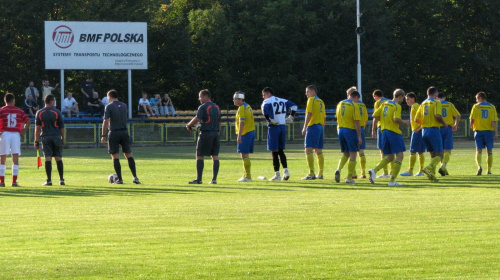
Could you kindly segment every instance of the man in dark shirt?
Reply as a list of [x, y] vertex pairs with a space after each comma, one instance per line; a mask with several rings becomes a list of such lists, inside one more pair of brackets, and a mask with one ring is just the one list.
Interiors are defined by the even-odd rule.
[[52, 157], [55, 157], [57, 167], [60, 179], [60, 185], [65, 185], [63, 171], [62, 150], [64, 146], [64, 124], [61, 112], [54, 107], [55, 101], [54, 95], [49, 94], [44, 97], [45, 107], [36, 113], [34, 143], [35, 149], [39, 150], [39, 137], [42, 136], [42, 147], [45, 159], [45, 168], [47, 179], [43, 186], [52, 186], [51, 176], [52, 170]]
[[210, 184], [217, 184], [217, 177], [219, 169], [219, 156], [218, 158], [220, 143], [221, 115], [219, 107], [211, 101], [211, 93], [206, 89], [199, 91], [199, 101], [203, 105], [199, 106], [197, 114], [186, 126], [189, 131], [199, 122], [201, 122], [200, 134], [198, 138], [196, 151], [197, 167], [197, 179], [189, 182], [191, 184], [202, 184], [202, 177], [204, 165], [204, 156], [211, 156], [213, 161], [213, 176]]
[[122, 151], [127, 159], [129, 167], [133, 176], [133, 183], [140, 184], [140, 182], [136, 174], [136, 165], [132, 154], [129, 135], [127, 129], [127, 105], [117, 100], [118, 94], [113, 88], [112, 90], [108, 91], [107, 96], [110, 103], [105, 107], [104, 118], [102, 128], [102, 132], [101, 143], [106, 143], [106, 137], [108, 140], [108, 153], [112, 156], [115, 171], [119, 179], [114, 184], [123, 184], [123, 181], [121, 171], [121, 165], [119, 159], [119, 147], [122, 146]]
[[93, 116], [102, 116], [104, 111], [104, 107], [99, 97], [98, 92], [95, 92], [94, 90], [92, 97], [88, 99], [88, 103], [87, 104], [88, 108], [88, 112]]
[[86, 111], [89, 109], [87, 108], [89, 100], [92, 99], [93, 93], [94, 92], [93, 79], [89, 77], [81, 84], [82, 100], [82, 106], [81, 110]]

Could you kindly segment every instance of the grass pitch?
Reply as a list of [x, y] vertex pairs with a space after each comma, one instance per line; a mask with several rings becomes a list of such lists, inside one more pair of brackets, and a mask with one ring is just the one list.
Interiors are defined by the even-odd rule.
[[[365, 179], [358, 179], [356, 185], [336, 184], [332, 173], [340, 157], [337, 144], [327, 144], [325, 152], [325, 180], [301, 181], [308, 171], [302, 145], [289, 145], [287, 153], [291, 178], [289, 182], [272, 182], [256, 180], [257, 176], [273, 176], [271, 158], [264, 146], [256, 146], [256, 153], [252, 155], [252, 174], [255, 181], [250, 183], [236, 183], [242, 174], [242, 164], [234, 146], [222, 147], [219, 185], [208, 185], [211, 175], [211, 161], [205, 160], [204, 185], [187, 185], [195, 176], [194, 146], [133, 148], [142, 185], [134, 185], [125, 160], [121, 160], [125, 185], [107, 184], [107, 175], [114, 173], [111, 160], [104, 149], [68, 149], [64, 151], [66, 186], [41, 187], [46, 177], [43, 168], [37, 170], [33, 150], [24, 150], [21, 159], [20, 188], [11, 188], [9, 174], [6, 188], [0, 188], [0, 279], [344, 279], [500, 279], [500, 221], [499, 168], [497, 163], [492, 176], [476, 176], [473, 142], [462, 142], [454, 152], [448, 168], [452, 176], [443, 178], [439, 184], [432, 184], [424, 177], [399, 177], [402, 187], [387, 187], [388, 179], [380, 179], [374, 186]], [[366, 152], [369, 169], [379, 161], [378, 151], [371, 149]], [[408, 167], [408, 158], [406, 153], [401, 173]], [[58, 177], [54, 163], [53, 180]]]

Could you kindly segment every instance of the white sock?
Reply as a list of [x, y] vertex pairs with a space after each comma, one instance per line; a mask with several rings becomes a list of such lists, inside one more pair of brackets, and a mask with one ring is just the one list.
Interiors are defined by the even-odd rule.
[[0, 165], [0, 176], [5, 176], [6, 169], [6, 165]]
[[13, 176], [17, 176], [19, 172], [19, 165], [12, 165], [12, 174]]

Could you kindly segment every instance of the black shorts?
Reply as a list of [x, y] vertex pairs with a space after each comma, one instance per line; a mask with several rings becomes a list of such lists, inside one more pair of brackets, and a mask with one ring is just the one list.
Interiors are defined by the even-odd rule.
[[219, 132], [203, 132], [199, 135], [197, 143], [196, 152], [197, 156], [218, 156], [219, 152], [220, 144], [220, 137]]
[[130, 140], [127, 129], [122, 129], [124, 130], [120, 130], [110, 131], [108, 134], [108, 153], [111, 154], [115, 154], [119, 153], [119, 147], [121, 144], [122, 148], [122, 152], [125, 153], [131, 153], [131, 147]]
[[42, 149], [45, 157], [62, 157], [62, 141], [61, 136], [43, 136], [42, 139]]

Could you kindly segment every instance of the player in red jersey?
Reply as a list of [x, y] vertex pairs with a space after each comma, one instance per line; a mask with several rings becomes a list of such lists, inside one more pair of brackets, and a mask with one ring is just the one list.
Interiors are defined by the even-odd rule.
[[21, 152], [21, 137], [26, 133], [30, 126], [30, 119], [21, 109], [15, 106], [15, 96], [11, 93], [7, 93], [4, 98], [5, 106], [0, 109], [0, 187], [5, 187], [5, 182], [4, 182], [6, 167], [6, 158], [9, 153], [11, 154], [13, 163], [12, 168], [12, 173], [13, 177], [12, 182], [12, 187], [18, 187], [17, 180], [19, 169], [19, 164], [18, 159]]

